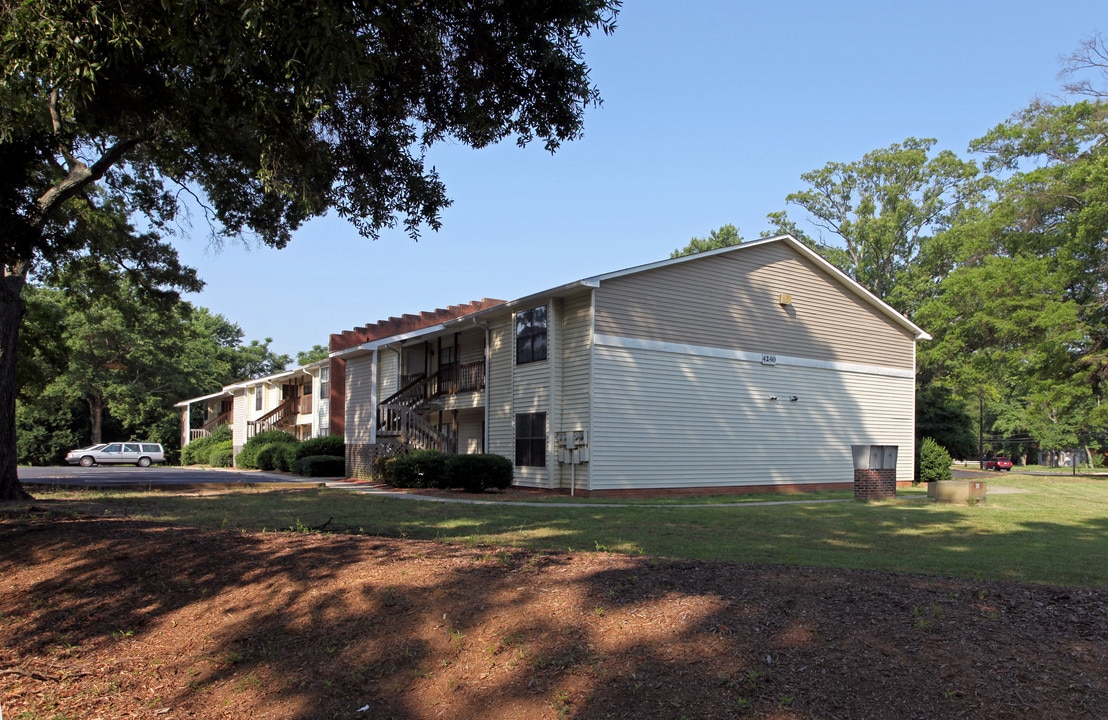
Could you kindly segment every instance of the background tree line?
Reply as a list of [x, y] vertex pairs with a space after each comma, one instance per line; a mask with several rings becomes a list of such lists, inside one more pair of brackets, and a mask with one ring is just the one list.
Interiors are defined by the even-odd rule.
[[[1035, 463], [1037, 451], [1108, 447], [1108, 409], [1104, 405], [1108, 364], [1108, 46], [1099, 34], [1091, 36], [1062, 65], [1066, 100], [1038, 100], [970, 143], [968, 160], [948, 150], [935, 151], [936, 140], [914, 138], [867, 153], [859, 161], [829, 163], [800, 177], [806, 187], [786, 197], [789, 210], [770, 213], [766, 236], [789, 232], [934, 336], [918, 349], [917, 434], [936, 438], [955, 458], [976, 457], [979, 451], [1018, 454]], [[727, 224], [706, 238], [695, 238], [673, 256], [717, 248], [743, 241], [736, 227]]]
[[87, 444], [132, 438], [162, 442], [172, 459], [180, 446], [181, 415], [174, 402], [212, 392], [227, 384], [284, 370], [291, 358], [271, 352], [269, 340], [244, 342], [241, 328], [224, 317], [170, 295], [155, 299], [145, 289], [105, 263], [93, 260], [68, 265], [63, 273], [47, 275], [25, 289], [27, 330], [21, 334], [16, 409], [18, 462], [39, 465], [63, 462], [66, 451]]

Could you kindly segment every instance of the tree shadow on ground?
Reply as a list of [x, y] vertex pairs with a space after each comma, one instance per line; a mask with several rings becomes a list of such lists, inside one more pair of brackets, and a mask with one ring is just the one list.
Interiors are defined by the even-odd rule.
[[[1095, 717], [1107, 699], [1108, 592], [859, 571], [686, 561], [592, 553], [559, 553], [308, 533], [250, 533], [188, 529], [122, 519], [31, 519], [0, 521], [0, 573], [9, 583], [0, 593], [2, 666], [56, 677], [48, 694], [33, 677], [18, 676], [2, 700], [9, 713], [47, 710], [91, 716], [164, 711], [165, 716], [311, 718], [726, 717]], [[1108, 524], [1088, 528], [1036, 527], [1027, 532], [1088, 532], [1103, 540]]]

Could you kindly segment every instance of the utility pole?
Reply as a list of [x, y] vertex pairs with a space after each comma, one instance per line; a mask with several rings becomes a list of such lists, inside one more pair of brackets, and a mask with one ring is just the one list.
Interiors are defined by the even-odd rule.
[[985, 469], [985, 465], [983, 443], [983, 428], [984, 424], [983, 403], [983, 386], [979, 384], [979, 414], [978, 437], [978, 456], [981, 469]]

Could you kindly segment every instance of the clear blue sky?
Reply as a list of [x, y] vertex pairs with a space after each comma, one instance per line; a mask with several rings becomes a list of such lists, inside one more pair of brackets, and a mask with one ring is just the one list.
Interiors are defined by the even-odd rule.
[[201, 222], [174, 241], [185, 262], [199, 269], [207, 289], [189, 299], [241, 325], [247, 340], [273, 337], [273, 349], [290, 355], [328, 341], [329, 334], [385, 318], [490, 297], [509, 300], [582, 278], [666, 258], [670, 252], [728, 222], [737, 225], [746, 239], [758, 238], [767, 227], [765, 214], [786, 208], [785, 196], [804, 187], [799, 176], [830, 161], [851, 162], [869, 151], [912, 137], [934, 137], [940, 146], [966, 156], [967, 143], [1039, 97], [1059, 93], [1059, 61], [1095, 30], [1108, 32], [1108, 10], [1102, 1], [944, 0], [929, 3], [781, 1], [777, 2], [626, 0], [614, 36], [597, 35], [587, 41], [587, 59], [605, 102], [586, 115], [585, 137], [551, 156], [538, 145], [520, 150], [512, 141], [478, 151], [456, 144], [437, 146], [431, 156], [455, 203], [443, 213], [440, 233], [426, 232], [417, 244], [398, 229], [370, 242], [339, 218], [323, 218], [304, 226], [285, 250], [228, 245], [216, 253]]

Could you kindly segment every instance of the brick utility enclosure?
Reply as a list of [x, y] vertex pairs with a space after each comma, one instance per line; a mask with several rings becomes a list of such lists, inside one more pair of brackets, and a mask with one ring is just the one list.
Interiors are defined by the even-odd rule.
[[896, 494], [896, 474], [895, 469], [854, 469], [854, 499], [864, 501], [883, 500], [895, 498]]

